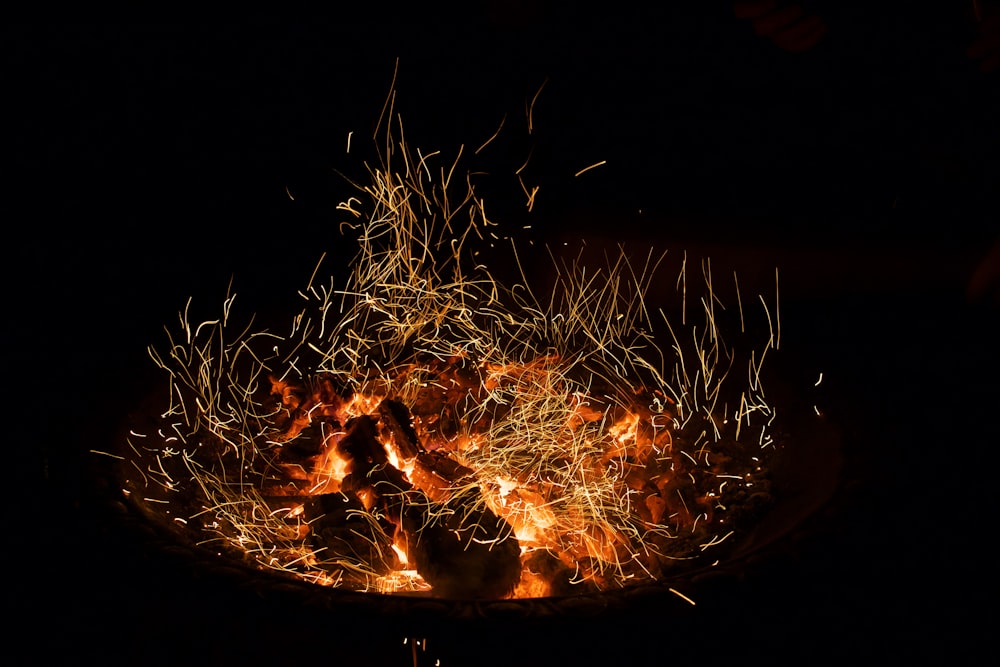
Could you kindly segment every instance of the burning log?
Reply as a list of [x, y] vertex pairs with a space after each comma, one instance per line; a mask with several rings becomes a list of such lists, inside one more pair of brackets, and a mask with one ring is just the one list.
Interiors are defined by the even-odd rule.
[[[388, 465], [388, 457], [384, 447], [378, 440], [377, 421], [371, 416], [363, 415], [347, 421], [345, 433], [336, 443], [337, 450], [341, 457], [348, 462], [348, 475], [344, 480], [344, 487], [351, 487], [347, 479], [363, 480], [384, 470]], [[360, 488], [367, 484], [360, 481]], [[401, 480], [403, 475], [397, 470]], [[409, 484], [403, 480], [402, 484]]]
[[474, 483], [475, 474], [472, 469], [462, 465], [439, 450], [421, 453], [416, 457], [410, 477], [416, 487], [428, 494], [435, 502], [446, 502], [452, 495], [452, 490], [459, 486]]
[[383, 399], [378, 408], [378, 413], [381, 421], [389, 435], [401, 459], [408, 461], [416, 457], [421, 453], [425, 451], [412, 425], [410, 417], [405, 405], [392, 399]]
[[[377, 421], [371, 416], [364, 415], [350, 420], [346, 426], [346, 433], [337, 443], [337, 451], [348, 463], [348, 473], [342, 484], [342, 491], [356, 495], [368, 509], [377, 508], [395, 528], [395, 542], [405, 554], [407, 560], [438, 594], [450, 597], [469, 598], [489, 598], [504, 597], [511, 594], [520, 577], [520, 547], [509, 524], [485, 507], [479, 487], [468, 487], [452, 494], [443, 503], [413, 485], [402, 472], [390, 464], [385, 447], [378, 439]], [[417, 456], [418, 461], [423, 460], [424, 478], [435, 480], [436, 497], [442, 497], [443, 484], [464, 468], [440, 454], [426, 453]], [[409, 420], [404, 407], [397, 403], [382, 406], [394, 416], [390, 428], [401, 436], [405, 436]], [[416, 445], [414, 435], [409, 445]]]
[[279, 431], [271, 438], [277, 443], [285, 443], [294, 440], [315, 421], [335, 421], [339, 419], [345, 401], [335, 388], [331, 379], [327, 375], [319, 374], [311, 378], [308, 388], [271, 376], [271, 396], [280, 397], [280, 410], [278, 418], [274, 421]]
[[406, 540], [407, 557], [437, 594], [453, 598], [469, 598], [486, 599], [507, 597], [512, 593], [520, 578], [521, 568], [519, 544], [507, 522], [482, 505], [479, 488], [473, 487], [451, 497], [450, 508], [443, 516], [432, 517], [426, 506], [410, 505], [405, 508], [400, 528]]
[[348, 575], [361, 569], [377, 576], [385, 576], [402, 567], [392, 545], [393, 524], [385, 520], [373, 522], [359, 497], [353, 494], [332, 493], [310, 497], [305, 503], [305, 514], [311, 530], [310, 539], [320, 567], [342, 577], [347, 569]]

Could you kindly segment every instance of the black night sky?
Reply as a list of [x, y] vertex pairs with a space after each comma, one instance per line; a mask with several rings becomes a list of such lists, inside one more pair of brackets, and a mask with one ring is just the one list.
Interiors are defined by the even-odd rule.
[[[16, 481], [5, 508], [8, 612], [25, 622], [12, 636], [30, 662], [54, 664], [71, 655], [109, 664], [315, 664], [342, 647], [351, 664], [411, 665], [407, 635], [430, 640], [419, 664], [910, 664], [944, 650], [951, 665], [974, 661], [987, 617], [973, 610], [985, 603], [994, 560], [984, 556], [995, 445], [1000, 297], [968, 297], [969, 284], [1000, 235], [1000, 69], [984, 73], [965, 50], [977, 38], [971, 7], [865, 11], [805, 2], [807, 10], [821, 12], [828, 29], [821, 41], [803, 53], [785, 51], [736, 17], [731, 3], [690, 3], [689, 9], [562, 9], [555, 2], [472, 3], [463, 17], [376, 17], [366, 21], [262, 21], [234, 25], [8, 25], [3, 28], [7, 243], [4, 246], [7, 448], [15, 454], [5, 477]], [[782, 272], [784, 334], [791, 380], [811, 390], [817, 374], [824, 371], [821, 399], [842, 436], [847, 462], [837, 503], [783, 556], [758, 564], [747, 578], [706, 594], [697, 608], [660, 607], [654, 600], [605, 617], [525, 623], [518, 620], [414, 627], [270, 598], [163, 560], [118, 534], [89, 478], [88, 449], [106, 449], [154, 370], [145, 350], [192, 295], [197, 305], [215, 306], [231, 280], [244, 307], [271, 310], [307, 281], [321, 249], [339, 252], [335, 204], [350, 193], [343, 176], [359, 178], [398, 62], [396, 108], [411, 146], [456, 154], [494, 174], [484, 187], [494, 216], [509, 229], [531, 224], [531, 240], [541, 243], [588, 239], [710, 253], [751, 276]], [[540, 188], [530, 215], [512, 172], [531, 155], [525, 174]], [[470, 155], [504, 121], [504, 131], [488, 152]], [[16, 635], [33, 628], [49, 638], [29, 647]], [[529, 135], [525, 107], [540, 92]], [[536, 658], [518, 657], [533, 644]]]

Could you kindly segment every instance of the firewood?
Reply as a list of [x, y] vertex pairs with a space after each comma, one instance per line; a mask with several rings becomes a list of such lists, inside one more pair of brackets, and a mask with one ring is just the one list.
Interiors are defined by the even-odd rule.
[[391, 536], [395, 529], [394, 525], [385, 520], [373, 523], [365, 520], [362, 503], [356, 496], [340, 493], [312, 496], [305, 504], [305, 518], [311, 528], [310, 541], [317, 552], [319, 565], [336, 571], [342, 570], [342, 558], [338, 556], [327, 562], [324, 558], [326, 554], [348, 554], [366, 565], [372, 571], [383, 575], [401, 567], [391, 547]]
[[404, 513], [401, 529], [406, 539], [406, 551], [408, 559], [439, 596], [454, 598], [491, 599], [510, 596], [519, 581], [521, 573], [520, 545], [506, 521], [489, 510], [480, 500], [480, 489], [473, 487], [453, 496], [449, 504], [454, 510], [429, 519], [427, 506], [409, 505]]
[[[479, 487], [469, 487], [450, 496], [447, 503], [436, 502], [432, 496], [411, 484], [402, 473], [390, 464], [383, 445], [377, 438], [377, 426], [373, 417], [364, 416], [348, 421], [346, 435], [337, 443], [338, 451], [348, 462], [349, 472], [342, 483], [342, 491], [356, 495], [369, 510], [376, 508], [396, 526], [397, 542], [402, 542], [408, 559], [439, 596], [464, 598], [493, 598], [510, 595], [520, 578], [520, 547], [509, 524], [485, 507]], [[441, 455], [432, 457], [425, 453], [425, 461], [433, 461], [428, 470], [442, 470], [442, 480], [449, 474], [462, 478], [465, 473], [457, 473], [462, 467]]]
[[348, 463], [348, 473], [358, 473], [365, 477], [375, 466], [389, 463], [384, 445], [377, 438], [378, 434], [377, 421], [372, 417], [365, 414], [348, 421], [345, 427], [346, 434], [336, 443], [337, 451]]
[[401, 458], [405, 460], [413, 459], [424, 450], [412, 425], [412, 418], [405, 405], [398, 401], [390, 399], [383, 399], [378, 408], [378, 414], [381, 422], [391, 439]]
[[474, 478], [474, 471], [449, 457], [441, 450], [421, 453], [416, 457], [410, 477], [414, 485], [437, 502], [445, 502], [450, 498], [453, 489]]
[[271, 388], [270, 395], [278, 397], [281, 410], [275, 418], [276, 431], [272, 436], [272, 440], [277, 443], [286, 443], [295, 439], [315, 421], [334, 421], [341, 417], [341, 411], [346, 399], [338, 393], [331, 378], [323, 373], [310, 378], [308, 387], [270, 376]]

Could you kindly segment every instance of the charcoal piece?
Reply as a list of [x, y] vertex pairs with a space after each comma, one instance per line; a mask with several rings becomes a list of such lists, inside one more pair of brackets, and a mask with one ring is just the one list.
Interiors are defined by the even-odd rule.
[[456, 510], [429, 520], [427, 506], [411, 505], [404, 510], [401, 529], [406, 539], [408, 559], [431, 586], [437, 596], [458, 599], [495, 599], [510, 596], [519, 581], [521, 571], [520, 546], [508, 523], [477, 501], [480, 489], [474, 488], [455, 496], [449, 506]]
[[389, 399], [383, 399], [378, 408], [378, 413], [382, 423], [391, 436], [394, 445], [404, 460], [412, 459], [424, 450], [412, 425], [412, 418], [409, 411], [403, 403]]
[[413, 469], [410, 475], [413, 484], [437, 502], [446, 502], [455, 488], [461, 486], [464, 481], [473, 479], [474, 471], [449, 457], [439, 449], [431, 452], [424, 452], [417, 456]]
[[394, 526], [386, 520], [372, 521], [358, 498], [351, 494], [336, 493], [312, 497], [306, 504], [305, 517], [310, 527], [310, 541], [316, 552], [319, 566], [332, 570], [341, 570], [345, 561], [362, 564], [366, 569], [383, 575], [400, 566], [391, 547]]
[[279, 454], [282, 461], [291, 462], [299, 462], [303, 459], [316, 456], [322, 452], [324, 447], [324, 429], [322, 424], [312, 423], [300, 430], [295, 438], [284, 442]]
[[320, 374], [313, 377], [310, 383], [311, 390], [310, 395], [312, 402], [322, 409], [325, 408], [324, 414], [332, 414], [332, 411], [340, 408], [344, 400], [334, 384], [331, 377], [326, 374]]
[[579, 568], [570, 567], [551, 552], [545, 549], [540, 549], [532, 552], [526, 559], [523, 565], [526, 571], [544, 581], [548, 586], [547, 596], [564, 596], [599, 593], [599, 589], [592, 580], [578, 581]]
[[383, 464], [388, 464], [388, 458], [384, 447], [377, 437], [378, 433], [376, 420], [369, 416], [363, 415], [348, 421], [345, 427], [346, 433], [337, 444], [337, 451], [348, 463], [348, 472], [356, 472], [366, 475], [371, 468]]
[[334, 423], [339, 419], [346, 398], [339, 394], [331, 378], [325, 374], [320, 374], [309, 380], [307, 387], [271, 376], [269, 378], [271, 385], [270, 395], [277, 398], [281, 408], [273, 420], [276, 431], [271, 437], [273, 441], [280, 444], [293, 441], [314, 422]]
[[[365, 508], [376, 511], [396, 526], [396, 541], [404, 544], [408, 560], [432, 587], [436, 596], [465, 599], [491, 599], [509, 596], [520, 579], [520, 547], [509, 524], [485, 507], [479, 487], [470, 486], [452, 493], [447, 504], [438, 503], [428, 494], [414, 487], [399, 470], [389, 464], [384, 447], [377, 438], [377, 423], [371, 416], [362, 416], [348, 422], [346, 435], [337, 443], [338, 451], [348, 462], [349, 471], [340, 488], [349, 495], [355, 494]], [[451, 470], [453, 475], [460, 475], [463, 467], [440, 454], [435, 457], [439, 468]]]

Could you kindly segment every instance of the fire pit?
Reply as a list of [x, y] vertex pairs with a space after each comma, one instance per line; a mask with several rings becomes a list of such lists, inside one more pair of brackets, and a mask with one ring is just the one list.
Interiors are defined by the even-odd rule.
[[[371, 179], [337, 207], [344, 215], [339, 231], [358, 245], [341, 284], [321, 258], [306, 286], [291, 296], [304, 302], [290, 321], [264, 327], [240, 313], [235, 293], [228, 296], [215, 316], [196, 322], [185, 308], [164, 342], [149, 349], [165, 380], [133, 413], [119, 449], [110, 453], [121, 498], [131, 516], [194, 558], [225, 563], [267, 585], [284, 585], [309, 596], [389, 608], [452, 613], [582, 609], [648, 591], [667, 592], [681, 604], [696, 604], [686, 586], [773, 542], [826, 499], [837, 458], [835, 438], [800, 413], [799, 400], [767, 388], [765, 362], [781, 344], [776, 272], [773, 293], [744, 297], [735, 274], [719, 281], [708, 259], [690, 259], [650, 251], [640, 256], [621, 246], [597, 266], [550, 251], [542, 263], [501, 233], [458, 159], [442, 163], [386, 131], [380, 165], [367, 168]], [[805, 460], [832, 463], [809, 480], [798, 477]]]

